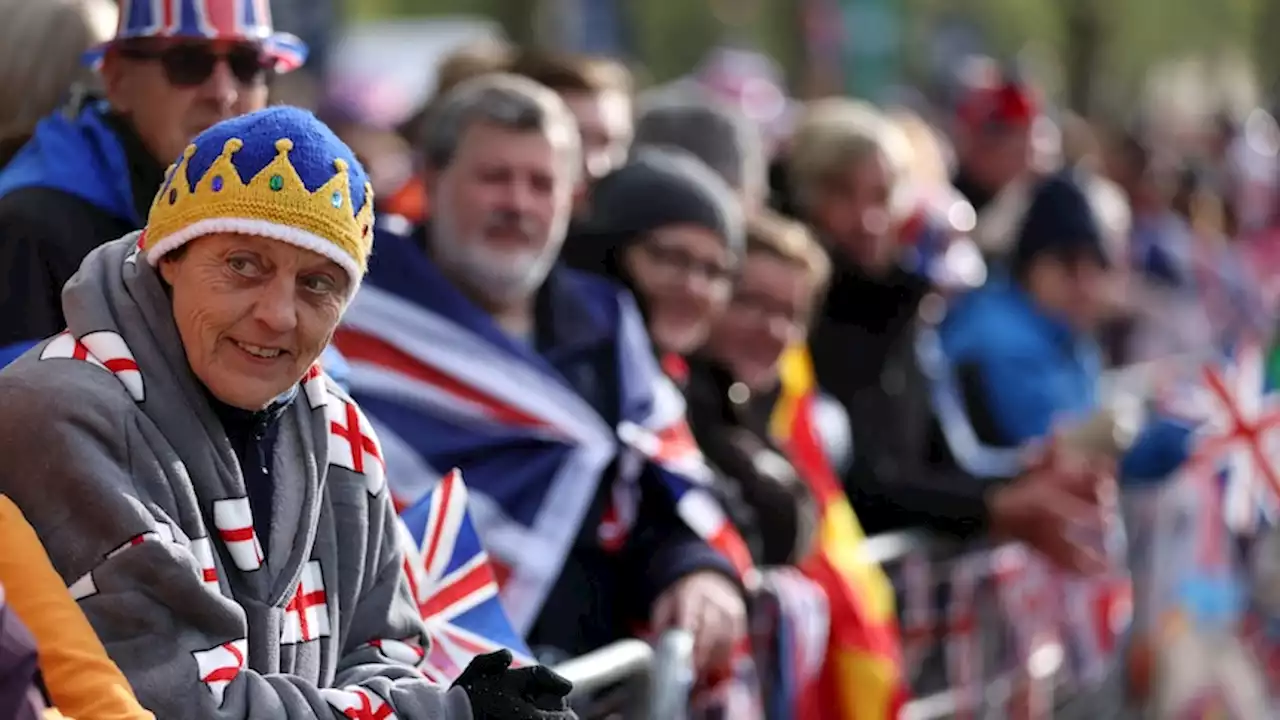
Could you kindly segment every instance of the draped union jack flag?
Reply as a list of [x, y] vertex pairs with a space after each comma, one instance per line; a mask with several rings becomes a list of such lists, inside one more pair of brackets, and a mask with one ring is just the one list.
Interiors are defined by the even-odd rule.
[[492, 566], [467, 509], [467, 491], [460, 472], [454, 469], [426, 496], [400, 515], [414, 545], [408, 570], [411, 587], [426, 622], [430, 643], [423, 672], [440, 683], [451, 683], [475, 656], [506, 648], [516, 655], [515, 665], [534, 664], [530, 653], [510, 622], [498, 599], [498, 587]]

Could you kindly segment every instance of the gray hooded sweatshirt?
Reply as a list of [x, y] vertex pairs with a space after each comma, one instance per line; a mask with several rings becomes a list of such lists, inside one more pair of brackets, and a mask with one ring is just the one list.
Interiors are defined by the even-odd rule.
[[[310, 372], [282, 417], [274, 458], [273, 527], [254, 528], [243, 477], [228, 440], [188, 364], [171, 313], [171, 303], [154, 268], [137, 259], [135, 234], [100, 247], [89, 255], [62, 295], [69, 330], [42, 343], [0, 373], [0, 492], [11, 497], [36, 529], [53, 562], [142, 703], [160, 718], [355, 718], [471, 720], [465, 692], [432, 685], [417, 671], [427, 640], [402, 569], [395, 514], [384, 481], [377, 441], [358, 407], [320, 372]], [[271, 532], [265, 558], [258, 533]]]

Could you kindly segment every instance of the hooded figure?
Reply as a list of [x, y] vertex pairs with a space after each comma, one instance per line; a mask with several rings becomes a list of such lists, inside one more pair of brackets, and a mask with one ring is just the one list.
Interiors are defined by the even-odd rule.
[[[378, 438], [359, 408], [316, 364], [363, 277], [372, 246], [372, 192], [363, 168], [330, 130], [304, 110], [276, 107], [217, 124], [199, 135], [168, 172], [143, 230], [93, 250], [63, 292], [67, 331], [43, 342], [0, 373], [0, 487], [33, 525], [52, 562], [143, 705], [164, 718], [329, 718], [335, 715], [435, 719], [533, 717], [535, 711], [503, 714], [548, 690], [526, 670], [510, 671], [487, 655], [451, 689], [430, 684], [417, 669], [427, 649], [424, 629], [404, 572], [395, 513], [387, 490]], [[563, 709], [564, 688], [557, 684], [539, 704]]]

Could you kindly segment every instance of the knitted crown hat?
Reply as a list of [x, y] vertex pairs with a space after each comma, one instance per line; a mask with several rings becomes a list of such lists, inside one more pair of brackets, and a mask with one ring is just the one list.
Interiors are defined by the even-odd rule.
[[366, 173], [349, 148], [307, 110], [277, 106], [222, 122], [199, 134], [169, 171], [153, 202], [139, 246], [152, 266], [165, 254], [201, 236], [214, 233], [240, 233], [276, 239], [325, 256], [340, 265], [349, 274], [353, 291], [362, 279], [372, 247], [373, 194]]

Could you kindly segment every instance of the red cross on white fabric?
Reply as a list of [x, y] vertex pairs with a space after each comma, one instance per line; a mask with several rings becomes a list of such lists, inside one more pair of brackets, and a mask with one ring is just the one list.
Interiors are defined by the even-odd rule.
[[345, 717], [351, 720], [392, 720], [397, 717], [394, 713], [391, 705], [378, 695], [362, 687], [352, 686], [342, 689], [325, 689], [321, 691], [326, 700]]
[[330, 627], [326, 593], [321, 563], [317, 560], [310, 560], [304, 568], [297, 587], [285, 608], [286, 614], [281, 640], [282, 644], [293, 644], [309, 642], [330, 635]]
[[263, 560], [263, 552], [253, 524], [251, 508], [247, 497], [238, 497], [215, 501], [213, 505], [214, 515], [214, 522], [220, 538], [228, 550], [237, 568], [243, 571], [254, 571], [261, 567]]
[[89, 333], [77, 340], [69, 331], [64, 331], [49, 341], [40, 354], [40, 360], [61, 359], [73, 359], [87, 362], [110, 371], [118, 379], [135, 402], [142, 402], [145, 398], [145, 389], [142, 376], [136, 360], [120, 335], [110, 331], [101, 331]]
[[218, 588], [218, 577], [213, 548], [211, 540], [207, 537], [191, 539], [190, 549], [198, 564], [201, 578], [204, 583], [214, 588]]
[[328, 394], [323, 369], [319, 363], [315, 363], [308, 370], [302, 381], [302, 387], [312, 410], [328, 405]]
[[226, 688], [240, 673], [246, 667], [247, 639], [238, 639], [204, 651], [196, 651], [192, 653], [197, 665], [198, 676], [214, 696], [215, 703], [221, 706]]
[[369, 643], [385, 657], [392, 662], [419, 668], [425, 661], [426, 652], [416, 640], [375, 639]]
[[1265, 380], [1261, 347], [1250, 342], [1238, 349], [1235, 365], [1225, 370], [1216, 366], [1205, 366], [1201, 372], [1203, 395], [1211, 414], [1188, 465], [1196, 472], [1215, 475], [1225, 466], [1229, 473], [1225, 504], [1228, 525], [1239, 532], [1250, 532], [1257, 522], [1259, 502], [1273, 508], [1280, 504], [1280, 475], [1273, 457], [1279, 450], [1280, 408], [1273, 399], [1264, 394]]
[[385, 485], [385, 465], [380, 446], [369, 422], [354, 402], [336, 397], [326, 406], [330, 423], [331, 439], [329, 446], [329, 463], [365, 476], [369, 494], [378, 496]]
[[[145, 531], [130, 538], [106, 553], [103, 557], [104, 562], [113, 558], [132, 548], [139, 546], [147, 542], [173, 542], [172, 529], [166, 524], [161, 524], [154, 530]], [[94, 574], [99, 568], [95, 568], [69, 585], [68, 589], [73, 598], [79, 601], [96, 594], [98, 590]], [[159, 528], [164, 528], [163, 533]]]

